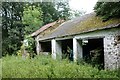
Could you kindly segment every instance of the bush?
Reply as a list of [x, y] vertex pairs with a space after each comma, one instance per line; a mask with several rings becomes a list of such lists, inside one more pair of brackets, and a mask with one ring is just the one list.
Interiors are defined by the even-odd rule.
[[6, 78], [118, 78], [118, 75], [116, 71], [112, 71], [98, 70], [97, 68], [93, 68], [93, 67], [87, 64], [83, 64], [85, 65], [78, 63], [80, 64], [73, 63], [75, 62], [70, 62], [67, 60], [66, 59], [62, 60], [55, 60], [51, 59], [51, 56], [45, 56], [39, 55], [41, 56], [36, 56], [36, 57], [31, 59], [27, 58], [23, 58], [19, 56], [9, 56], [3, 57], [2, 63], [3, 65], [3, 70], [2, 72], [3, 76], [1, 77]]
[[30, 36], [26, 36], [25, 40], [24, 40], [22, 45], [20, 49], [20, 50], [17, 51], [17, 55], [19, 56], [30, 57], [31, 58], [35, 56], [34, 49], [33, 49], [35, 46], [35, 40]]

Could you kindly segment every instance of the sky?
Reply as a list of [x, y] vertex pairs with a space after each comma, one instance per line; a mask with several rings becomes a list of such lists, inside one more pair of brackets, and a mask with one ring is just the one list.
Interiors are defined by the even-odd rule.
[[93, 12], [93, 8], [98, 0], [70, 0], [69, 3], [71, 9], [76, 10], [82, 11], [86, 11], [86, 13], [90, 13]]

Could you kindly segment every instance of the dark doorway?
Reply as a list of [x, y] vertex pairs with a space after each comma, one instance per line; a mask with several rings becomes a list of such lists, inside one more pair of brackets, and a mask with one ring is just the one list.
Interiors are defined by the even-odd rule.
[[67, 40], [63, 40], [61, 41], [62, 45], [62, 58], [65, 59], [67, 58], [71, 61], [73, 61], [73, 39], [65, 39]]
[[96, 66], [100, 69], [104, 69], [104, 51], [103, 42], [103, 38], [99, 38], [97, 39], [88, 39], [88, 43], [85, 43], [85, 45], [83, 45], [83, 56], [85, 61], [95, 67]]
[[41, 50], [42, 48], [41, 52], [47, 52], [51, 53], [51, 42], [49, 41], [47, 42], [40, 42], [41, 46]]

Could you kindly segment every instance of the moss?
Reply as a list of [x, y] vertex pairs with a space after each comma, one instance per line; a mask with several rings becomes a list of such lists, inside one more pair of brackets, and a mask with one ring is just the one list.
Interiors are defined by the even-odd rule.
[[99, 17], [97, 17], [93, 16], [89, 18], [84, 21], [83, 21], [79, 23], [77, 23], [79, 24], [74, 27], [73, 26], [70, 33], [72, 33], [73, 31], [73, 33], [77, 32], [81, 32], [86, 31], [84, 32], [91, 30], [93, 30], [101, 28], [105, 28], [110, 25], [115, 24], [116, 24], [120, 23], [120, 19], [116, 19], [114, 18], [109, 20], [105, 22], [102, 22], [102, 19]]
[[55, 26], [50, 27], [44, 31], [39, 34], [40, 35], [44, 36], [52, 33], [60, 24], [58, 23], [54, 25]]
[[[42, 35], [43, 33], [43, 37], [41, 38], [47, 39], [55, 37], [60, 37], [68, 35], [78, 34], [80, 33], [92, 31], [99, 29], [103, 29], [109, 26], [112, 27], [111, 25], [117, 24], [120, 23], [120, 19], [114, 18], [109, 20], [105, 22], [103, 22], [101, 17], [95, 16], [95, 14], [91, 14], [88, 16], [84, 17], [84, 16], [78, 19], [82, 19], [79, 21], [77, 21], [77, 19], [69, 21], [66, 21], [63, 25], [57, 24], [54, 26], [41, 33]], [[51, 29], [52, 28], [54, 29]]]

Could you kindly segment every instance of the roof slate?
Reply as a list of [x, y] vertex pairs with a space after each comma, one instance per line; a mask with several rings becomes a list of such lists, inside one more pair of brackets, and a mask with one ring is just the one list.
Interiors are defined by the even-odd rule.
[[120, 19], [111, 19], [105, 22], [103, 22], [101, 18], [97, 16], [96, 15], [94, 12], [93, 13], [87, 14], [83, 16], [70, 20], [63, 23], [55, 29], [54, 29], [48, 33], [44, 34], [44, 36], [40, 38], [40, 40], [44, 40], [53, 38], [60, 37], [68, 36], [82, 33], [87, 32], [88, 32], [101, 29], [109, 28], [114, 27], [119, 24], [120, 24]]

